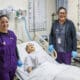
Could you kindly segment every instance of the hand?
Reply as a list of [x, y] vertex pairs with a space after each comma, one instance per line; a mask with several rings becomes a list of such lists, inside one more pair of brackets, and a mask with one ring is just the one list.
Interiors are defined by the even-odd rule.
[[21, 67], [22, 65], [22, 64], [21, 60], [18, 60], [17, 62], [17, 66]]
[[48, 52], [53, 52], [54, 50], [54, 46], [53, 45], [49, 45], [48, 50], [50, 51]]
[[30, 73], [32, 71], [32, 67], [28, 67], [27, 71]]
[[72, 57], [75, 58], [77, 57], [77, 51], [72, 51]]

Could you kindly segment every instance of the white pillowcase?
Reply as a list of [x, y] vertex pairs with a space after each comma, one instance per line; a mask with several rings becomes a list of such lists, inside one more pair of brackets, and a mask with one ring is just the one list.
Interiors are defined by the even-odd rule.
[[42, 51], [43, 49], [42, 48], [37, 42], [33, 41], [29, 41], [29, 42], [22, 43], [17, 45], [18, 51], [19, 56], [23, 64], [26, 57], [27, 57], [27, 53], [25, 49], [26, 49], [26, 45], [29, 43], [30, 43], [34, 44], [36, 52], [37, 51]]

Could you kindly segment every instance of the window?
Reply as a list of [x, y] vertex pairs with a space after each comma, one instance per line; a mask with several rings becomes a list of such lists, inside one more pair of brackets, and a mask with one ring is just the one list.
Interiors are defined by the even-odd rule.
[[56, 0], [56, 9], [58, 10], [59, 7], [66, 7], [64, 8], [68, 9], [68, 0]]
[[29, 26], [29, 30], [30, 32], [39, 31], [45, 31], [46, 29], [47, 24], [46, 21], [47, 23], [46, 14], [46, 0], [29, 0], [28, 7], [29, 8], [28, 10], [29, 14], [28, 12], [28, 18], [29, 22], [28, 20]]

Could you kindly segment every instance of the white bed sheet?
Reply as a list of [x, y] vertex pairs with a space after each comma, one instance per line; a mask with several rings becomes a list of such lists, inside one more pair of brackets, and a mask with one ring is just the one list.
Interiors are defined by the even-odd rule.
[[80, 80], [80, 68], [73, 66], [69, 66], [68, 69], [65, 70], [58, 75], [57, 76], [55, 80]]
[[[21, 80], [80, 80], [80, 69], [76, 67], [72, 66], [70, 66], [62, 64], [55, 64], [47, 62], [41, 65], [36, 69], [34, 70], [29, 74], [25, 71], [24, 70], [24, 64], [22, 67], [18, 67], [17, 70], [18, 73], [17, 76], [19, 73], [22, 78]], [[20, 58], [23, 63], [24, 63], [24, 60], [26, 56], [27, 58], [27, 54], [25, 50], [26, 44], [30, 42], [27, 42], [26, 43], [20, 44], [17, 46], [18, 48]], [[43, 51], [45, 55], [48, 55], [37, 42], [33, 41], [31, 41], [31, 43], [33, 43], [37, 49], [37, 51]], [[53, 60], [53, 58], [49, 56], [49, 59], [52, 60]]]

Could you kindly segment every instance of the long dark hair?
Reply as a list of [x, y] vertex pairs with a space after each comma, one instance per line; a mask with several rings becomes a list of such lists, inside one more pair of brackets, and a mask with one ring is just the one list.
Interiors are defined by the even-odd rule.
[[2, 17], [7, 17], [9, 19], [8, 15], [5, 14], [4, 16], [4, 14], [0, 16], [0, 20]]

